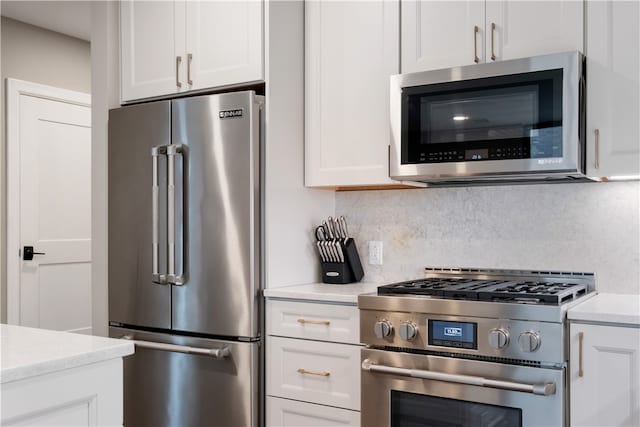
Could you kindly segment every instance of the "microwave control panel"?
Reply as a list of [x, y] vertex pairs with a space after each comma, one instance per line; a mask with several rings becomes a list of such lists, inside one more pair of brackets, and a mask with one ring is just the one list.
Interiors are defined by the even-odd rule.
[[437, 150], [433, 148], [425, 152], [420, 152], [419, 163], [434, 163], [457, 162], [492, 160], [527, 159], [531, 157], [529, 146], [524, 144], [520, 144], [502, 145], [497, 147], [481, 148], [464, 148]]

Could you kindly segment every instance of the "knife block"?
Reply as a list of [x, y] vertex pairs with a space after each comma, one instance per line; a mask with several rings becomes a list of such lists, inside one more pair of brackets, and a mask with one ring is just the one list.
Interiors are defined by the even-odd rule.
[[360, 259], [354, 239], [348, 238], [346, 241], [341, 243], [342, 250], [345, 258], [345, 262], [321, 262], [322, 272], [322, 282], [332, 284], [345, 284], [358, 282], [363, 278], [364, 274]]

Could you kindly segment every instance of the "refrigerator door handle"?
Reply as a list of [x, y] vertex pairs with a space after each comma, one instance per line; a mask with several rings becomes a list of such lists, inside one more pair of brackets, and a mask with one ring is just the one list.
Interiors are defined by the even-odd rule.
[[145, 348], [163, 351], [209, 356], [218, 359], [228, 358], [231, 353], [228, 346], [224, 346], [218, 349], [203, 348], [180, 345], [170, 344], [157, 342], [137, 340], [133, 339], [133, 336], [129, 335], [125, 335], [120, 338], [133, 342], [136, 347]]
[[161, 274], [159, 271], [159, 220], [159, 173], [158, 160], [159, 156], [167, 155], [167, 145], [159, 145], [161, 146], [156, 146], [151, 149], [152, 161], [152, 279], [153, 283], [165, 285], [168, 283], [166, 274]]
[[[180, 154], [185, 159], [184, 153], [185, 147], [181, 144], [172, 144], [167, 147], [167, 168], [168, 172], [167, 187], [167, 232], [168, 254], [168, 268], [167, 281], [172, 284], [177, 285], [183, 285], [186, 281], [186, 275], [184, 270], [179, 276], [176, 272], [176, 246], [175, 242], [176, 238], [176, 225], [175, 210], [176, 206], [175, 187], [175, 157]], [[184, 196], [186, 188], [186, 180], [183, 178], [182, 217], [182, 232], [183, 240], [182, 244], [183, 254], [182, 262], [183, 266], [187, 266], [186, 251], [186, 244], [185, 240], [186, 232], [184, 219], [186, 215], [185, 209]]]

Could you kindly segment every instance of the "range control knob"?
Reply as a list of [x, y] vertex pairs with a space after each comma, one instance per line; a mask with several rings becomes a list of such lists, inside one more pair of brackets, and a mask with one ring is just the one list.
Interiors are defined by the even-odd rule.
[[496, 328], [489, 331], [488, 342], [489, 342], [489, 346], [495, 349], [501, 349], [508, 346], [509, 340], [509, 335], [507, 331], [499, 328]]
[[418, 327], [414, 323], [410, 322], [402, 322], [399, 328], [399, 334], [402, 339], [406, 341], [410, 341], [414, 339], [417, 335], [418, 331]]
[[528, 331], [520, 334], [518, 338], [518, 342], [521, 349], [525, 352], [534, 352], [540, 347], [541, 341], [540, 335], [534, 331]]
[[389, 321], [385, 320], [381, 320], [374, 323], [374, 332], [376, 336], [377, 337], [381, 339], [390, 336], [393, 330], [393, 326], [392, 325]]

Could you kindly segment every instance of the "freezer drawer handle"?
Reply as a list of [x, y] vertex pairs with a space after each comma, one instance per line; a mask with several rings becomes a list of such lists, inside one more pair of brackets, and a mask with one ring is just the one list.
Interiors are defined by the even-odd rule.
[[555, 394], [557, 386], [553, 383], [535, 384], [527, 384], [507, 381], [493, 380], [476, 376], [460, 375], [414, 369], [407, 369], [374, 364], [369, 359], [365, 359], [362, 363], [362, 369], [366, 371], [384, 373], [400, 376], [464, 384], [514, 391], [530, 393], [538, 395], [547, 396]]
[[145, 348], [163, 351], [183, 353], [210, 356], [217, 359], [222, 359], [230, 356], [230, 351], [228, 346], [217, 349], [202, 348], [187, 346], [163, 343], [146, 341], [136, 340], [130, 335], [125, 335], [120, 338], [132, 341], [137, 347]]

